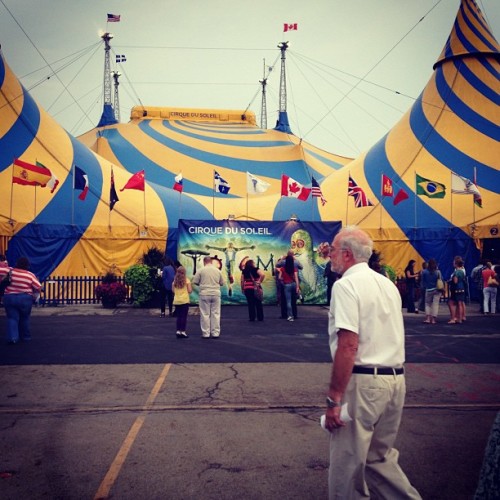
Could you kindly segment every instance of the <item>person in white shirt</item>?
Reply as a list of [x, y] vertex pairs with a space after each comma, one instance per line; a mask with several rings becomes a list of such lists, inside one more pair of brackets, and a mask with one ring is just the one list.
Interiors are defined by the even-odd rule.
[[213, 265], [211, 257], [207, 256], [203, 259], [204, 267], [196, 273], [192, 281], [192, 285], [199, 286], [199, 298], [200, 324], [203, 338], [218, 338], [220, 334], [221, 293], [220, 289], [225, 283], [221, 271]]
[[[373, 242], [365, 232], [353, 226], [342, 229], [334, 238], [330, 251], [332, 269], [343, 276], [333, 286], [329, 314], [329, 329], [330, 347], [333, 361], [327, 403], [325, 426], [330, 433], [329, 499], [385, 498], [414, 499], [421, 498], [398, 464], [398, 451], [393, 447], [399, 428], [406, 390], [403, 364], [405, 360], [404, 335], [401, 298], [397, 287], [387, 278], [369, 268], [367, 263], [372, 253]], [[341, 418], [341, 406], [346, 403], [352, 421], [346, 423]]]

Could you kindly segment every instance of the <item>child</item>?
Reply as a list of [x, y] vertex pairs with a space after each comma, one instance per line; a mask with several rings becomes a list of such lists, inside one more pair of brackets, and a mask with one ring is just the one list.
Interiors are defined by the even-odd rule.
[[186, 331], [186, 326], [190, 300], [189, 295], [192, 291], [192, 286], [190, 281], [186, 276], [186, 270], [183, 266], [179, 266], [176, 271], [172, 285], [172, 290], [174, 293], [173, 305], [175, 305], [177, 328], [176, 334], [177, 338], [188, 338]]

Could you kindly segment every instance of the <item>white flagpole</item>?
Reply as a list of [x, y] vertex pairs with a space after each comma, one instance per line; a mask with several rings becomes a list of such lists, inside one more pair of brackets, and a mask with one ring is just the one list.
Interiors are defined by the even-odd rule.
[[145, 229], [147, 227], [146, 210], [146, 197], [145, 193], [146, 189], [146, 184], [145, 175], [144, 178], [144, 189], [143, 193], [144, 207], [144, 225]]
[[[345, 224], [347, 227], [348, 223], [348, 218], [349, 202], [348, 204], [349, 196], [349, 192], [346, 197], [346, 220]], [[349, 186], [350, 170], [348, 173], [348, 186]], [[347, 188], [349, 189], [349, 187]]]
[[452, 226], [453, 224], [453, 199], [452, 184], [452, 180], [453, 174], [450, 169], [450, 221]]
[[71, 203], [72, 208], [71, 213], [71, 224], [74, 225], [74, 201], [75, 181], [75, 165], [73, 162], [73, 169], [72, 167], [73, 173], [73, 188], [71, 191], [71, 197], [72, 205]]
[[215, 221], [215, 192], [216, 188], [215, 177], [215, 170], [214, 168], [212, 176], [213, 188], [213, 207], [212, 212], [213, 218]]
[[12, 221], [13, 199], [13, 188], [14, 180], [13, 182], [14, 174], [14, 163], [15, 159], [13, 159], [12, 168], [11, 188], [10, 207], [10, 214], [9, 218], [11, 222]]

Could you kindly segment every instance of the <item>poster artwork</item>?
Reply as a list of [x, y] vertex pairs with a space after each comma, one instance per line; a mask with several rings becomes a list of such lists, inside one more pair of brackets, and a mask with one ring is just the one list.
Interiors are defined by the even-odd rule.
[[[277, 304], [277, 264], [290, 248], [294, 253], [295, 258], [302, 268], [299, 272], [299, 276], [302, 299], [304, 304], [324, 304], [326, 300], [326, 283], [323, 274], [329, 258], [326, 249], [341, 226], [341, 222], [310, 222], [290, 221], [280, 222], [262, 221], [258, 222], [226, 220], [220, 221], [179, 220], [177, 259], [186, 268], [188, 276], [192, 277], [203, 264], [203, 258], [209, 254], [222, 273], [226, 284], [221, 289], [223, 304], [246, 304], [246, 299], [240, 287], [241, 272], [247, 260], [251, 258], [266, 276], [263, 284], [265, 304]], [[193, 303], [198, 301], [198, 291], [195, 286], [191, 296]]]

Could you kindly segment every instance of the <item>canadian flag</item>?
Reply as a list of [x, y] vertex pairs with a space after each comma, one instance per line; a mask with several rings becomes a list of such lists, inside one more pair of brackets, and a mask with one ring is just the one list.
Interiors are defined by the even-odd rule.
[[284, 32], [295, 30], [298, 30], [298, 24], [296, 23], [291, 24], [285, 23], [284, 24]]
[[286, 175], [282, 175], [281, 190], [281, 196], [291, 197], [296, 198], [303, 201], [307, 200], [311, 192], [311, 188], [305, 187], [296, 181], [292, 178]]

